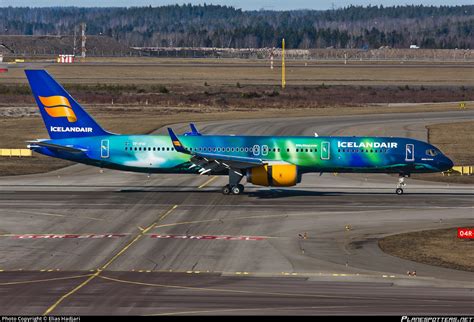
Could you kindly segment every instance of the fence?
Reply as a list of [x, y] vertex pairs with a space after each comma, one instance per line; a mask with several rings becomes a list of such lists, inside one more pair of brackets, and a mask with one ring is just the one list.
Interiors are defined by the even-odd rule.
[[32, 151], [29, 149], [0, 149], [0, 156], [3, 157], [31, 157], [32, 155]]
[[453, 166], [452, 169], [449, 170], [443, 173], [443, 174], [448, 175], [448, 176], [452, 174], [469, 175], [473, 175], [474, 173], [474, 166]]

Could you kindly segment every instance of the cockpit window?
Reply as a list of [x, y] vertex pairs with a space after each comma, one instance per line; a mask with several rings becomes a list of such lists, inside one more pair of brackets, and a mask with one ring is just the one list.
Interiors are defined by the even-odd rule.
[[435, 156], [439, 154], [439, 152], [434, 149], [430, 149], [426, 150], [426, 155], [433, 156]]

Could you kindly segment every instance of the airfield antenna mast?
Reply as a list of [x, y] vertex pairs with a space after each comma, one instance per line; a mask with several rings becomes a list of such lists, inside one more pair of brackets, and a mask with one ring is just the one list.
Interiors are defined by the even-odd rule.
[[86, 55], [86, 23], [81, 23], [81, 29], [82, 34], [81, 39], [81, 56], [83, 60], [85, 59]]
[[270, 69], [273, 70], [274, 68], [274, 51], [273, 48], [270, 54]]
[[74, 31], [73, 46], [73, 56], [75, 56], [76, 52], [76, 47], [77, 49], [76, 44], [76, 26], [74, 26]]
[[281, 86], [283, 90], [286, 86], [286, 82], [285, 68], [285, 40], [283, 37], [282, 42], [282, 73]]

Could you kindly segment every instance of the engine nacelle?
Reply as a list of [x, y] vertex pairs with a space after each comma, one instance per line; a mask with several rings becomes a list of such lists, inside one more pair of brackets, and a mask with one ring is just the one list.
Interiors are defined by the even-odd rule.
[[301, 181], [301, 176], [298, 175], [298, 171], [297, 166], [293, 165], [285, 164], [278, 164], [276, 165], [267, 165], [251, 168], [247, 170], [247, 182], [257, 185], [264, 186], [268, 186], [287, 187], [295, 185]]

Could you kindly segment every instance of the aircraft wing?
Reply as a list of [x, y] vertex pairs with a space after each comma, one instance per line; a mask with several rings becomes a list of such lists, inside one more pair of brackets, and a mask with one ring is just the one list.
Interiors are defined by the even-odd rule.
[[50, 149], [62, 152], [77, 153], [83, 153], [87, 151], [86, 149], [82, 149], [69, 146], [65, 146], [41, 141], [28, 141], [26, 142], [31, 143], [27, 146], [30, 148], [34, 148], [36, 146], [42, 147], [46, 147]]
[[218, 171], [225, 169], [229, 169], [234, 171], [239, 174], [240, 174], [239, 170], [255, 167], [263, 164], [263, 161], [259, 159], [215, 154], [192, 152], [192, 157], [190, 161], [194, 164], [190, 168], [197, 167], [201, 168], [199, 169], [200, 174], [204, 174], [213, 170]]
[[255, 167], [264, 164], [263, 160], [258, 158], [243, 157], [212, 153], [204, 153], [189, 150], [183, 146], [178, 138], [174, 133], [171, 128], [167, 128], [174, 147], [176, 151], [187, 154], [192, 155], [191, 161], [193, 164], [191, 168], [198, 166], [200, 174], [204, 174], [213, 170], [218, 171], [225, 168], [233, 170], [240, 174], [239, 170]]

